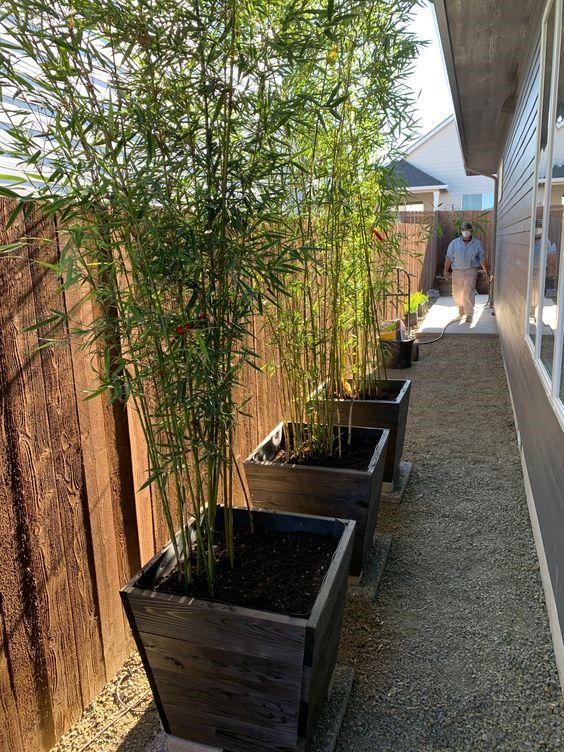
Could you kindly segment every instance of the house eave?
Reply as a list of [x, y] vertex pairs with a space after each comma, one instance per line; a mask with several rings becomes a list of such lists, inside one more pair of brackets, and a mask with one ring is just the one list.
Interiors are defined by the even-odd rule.
[[521, 0], [517, 3], [501, 3], [497, 0], [475, 0], [471, 4], [464, 0], [434, 0], [437, 22], [454, 106], [455, 116], [467, 174], [481, 174], [491, 176], [497, 172], [506, 135], [512, 119], [523, 63], [533, 35], [540, 26], [540, 11], [545, 0]]
[[428, 186], [409, 186], [405, 189], [410, 193], [417, 193], [434, 191], [438, 190], [440, 191], [444, 191], [448, 190], [448, 185], [430, 185]]

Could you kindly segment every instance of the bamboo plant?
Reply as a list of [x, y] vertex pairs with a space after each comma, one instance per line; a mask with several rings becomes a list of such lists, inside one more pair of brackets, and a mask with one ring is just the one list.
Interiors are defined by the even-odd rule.
[[[305, 139], [309, 112], [327, 112], [326, 89], [308, 91], [303, 71], [318, 71], [349, 21], [366, 3], [329, 4], [322, 9], [307, 0], [290, 2], [219, 0], [125, 0], [119, 3], [82, 0], [44, 4], [41, 0], [5, 0], [0, 21], [3, 37], [0, 64], [5, 115], [11, 123], [3, 147], [25, 170], [24, 184], [1, 192], [18, 199], [16, 213], [36, 204], [58, 224], [59, 262], [50, 268], [60, 279], [62, 292], [71, 287], [79, 291], [80, 303], [50, 316], [51, 344], [71, 334], [99, 358], [99, 389], [113, 401], [134, 402], [150, 455], [147, 479], [159, 498], [184, 584], [205, 575], [212, 596], [216, 577], [215, 518], [219, 503], [225, 506], [226, 546], [233, 560], [232, 498], [238, 472], [233, 453], [233, 431], [243, 404], [236, 396], [242, 367], [257, 360], [250, 344], [251, 316], [262, 309], [263, 300], [280, 301], [306, 243], [296, 243], [296, 229], [288, 219], [288, 181], [303, 170], [296, 160], [294, 134], [298, 125]], [[83, 322], [80, 310], [84, 301], [92, 302], [93, 320]], [[189, 515], [195, 519], [195, 539], [188, 536]], [[299, 68], [302, 86], [293, 85]]]
[[343, 451], [342, 431], [334, 438], [333, 425], [349, 424], [347, 442], [351, 442], [350, 415], [342, 414], [335, 397], [357, 397], [374, 393], [384, 372], [379, 337], [379, 319], [394, 267], [398, 264], [401, 240], [393, 230], [404, 189], [389, 165], [398, 157], [404, 139], [412, 132], [411, 103], [404, 82], [418, 47], [404, 27], [415, 2], [387, 3], [368, 0], [350, 16], [346, 30], [327, 52], [326, 66], [316, 71], [304, 64], [296, 70], [290, 84], [298, 90], [305, 88], [330, 104], [324, 113], [314, 112], [292, 133], [297, 156], [291, 167], [293, 219], [297, 227], [303, 266], [287, 287], [290, 291], [269, 308], [268, 325], [277, 354], [274, 370], [278, 370], [283, 414], [287, 418], [286, 431], [287, 458], [327, 457]]

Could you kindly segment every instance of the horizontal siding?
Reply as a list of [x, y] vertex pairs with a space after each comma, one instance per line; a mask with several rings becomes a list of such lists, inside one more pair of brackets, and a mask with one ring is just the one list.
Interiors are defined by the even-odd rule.
[[407, 155], [407, 160], [415, 166], [433, 176], [448, 186], [448, 191], [441, 193], [440, 199], [444, 208], [449, 204], [453, 204], [453, 208], [457, 210], [461, 208], [461, 198], [462, 194], [494, 193], [494, 181], [484, 176], [467, 176], [463, 164], [462, 154], [454, 119], [435, 134]]
[[499, 198], [496, 258], [496, 309], [498, 325], [525, 458], [538, 517], [560, 624], [564, 626], [564, 548], [561, 543], [564, 538], [564, 434], [540, 380], [524, 338], [526, 313], [530, 232], [533, 215], [534, 176], [537, 135], [537, 117], [540, 83], [540, 40], [537, 40], [519, 93], [518, 106], [511, 131], [508, 137], [504, 154], [501, 193]]

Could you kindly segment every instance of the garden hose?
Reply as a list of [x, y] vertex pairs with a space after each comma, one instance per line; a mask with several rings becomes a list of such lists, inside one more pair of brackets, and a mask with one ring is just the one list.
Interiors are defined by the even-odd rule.
[[442, 330], [440, 334], [436, 337], [432, 339], [423, 341], [419, 339], [419, 346], [433, 343], [438, 341], [442, 338], [445, 333], [446, 329], [451, 325], [460, 320], [461, 316], [457, 316], [447, 323]]

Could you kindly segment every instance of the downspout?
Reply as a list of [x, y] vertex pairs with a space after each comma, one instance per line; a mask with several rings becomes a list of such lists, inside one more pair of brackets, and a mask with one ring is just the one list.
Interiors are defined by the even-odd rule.
[[494, 205], [493, 209], [494, 213], [493, 222], [492, 245], [490, 259], [490, 276], [494, 276], [494, 282], [490, 288], [489, 305], [494, 310], [495, 296], [495, 273], [496, 259], [497, 237], [498, 204], [499, 196], [499, 175], [475, 171], [470, 168], [465, 164], [466, 171], [475, 175], [479, 175], [490, 178], [494, 181]]
[[496, 281], [495, 272], [496, 260], [497, 238], [498, 209], [499, 189], [499, 176], [492, 174], [487, 177], [491, 177], [494, 182], [494, 213], [493, 222], [492, 245], [490, 260], [490, 276], [493, 276], [493, 282], [490, 286], [490, 296], [489, 303], [491, 308], [495, 310], [495, 287]]

